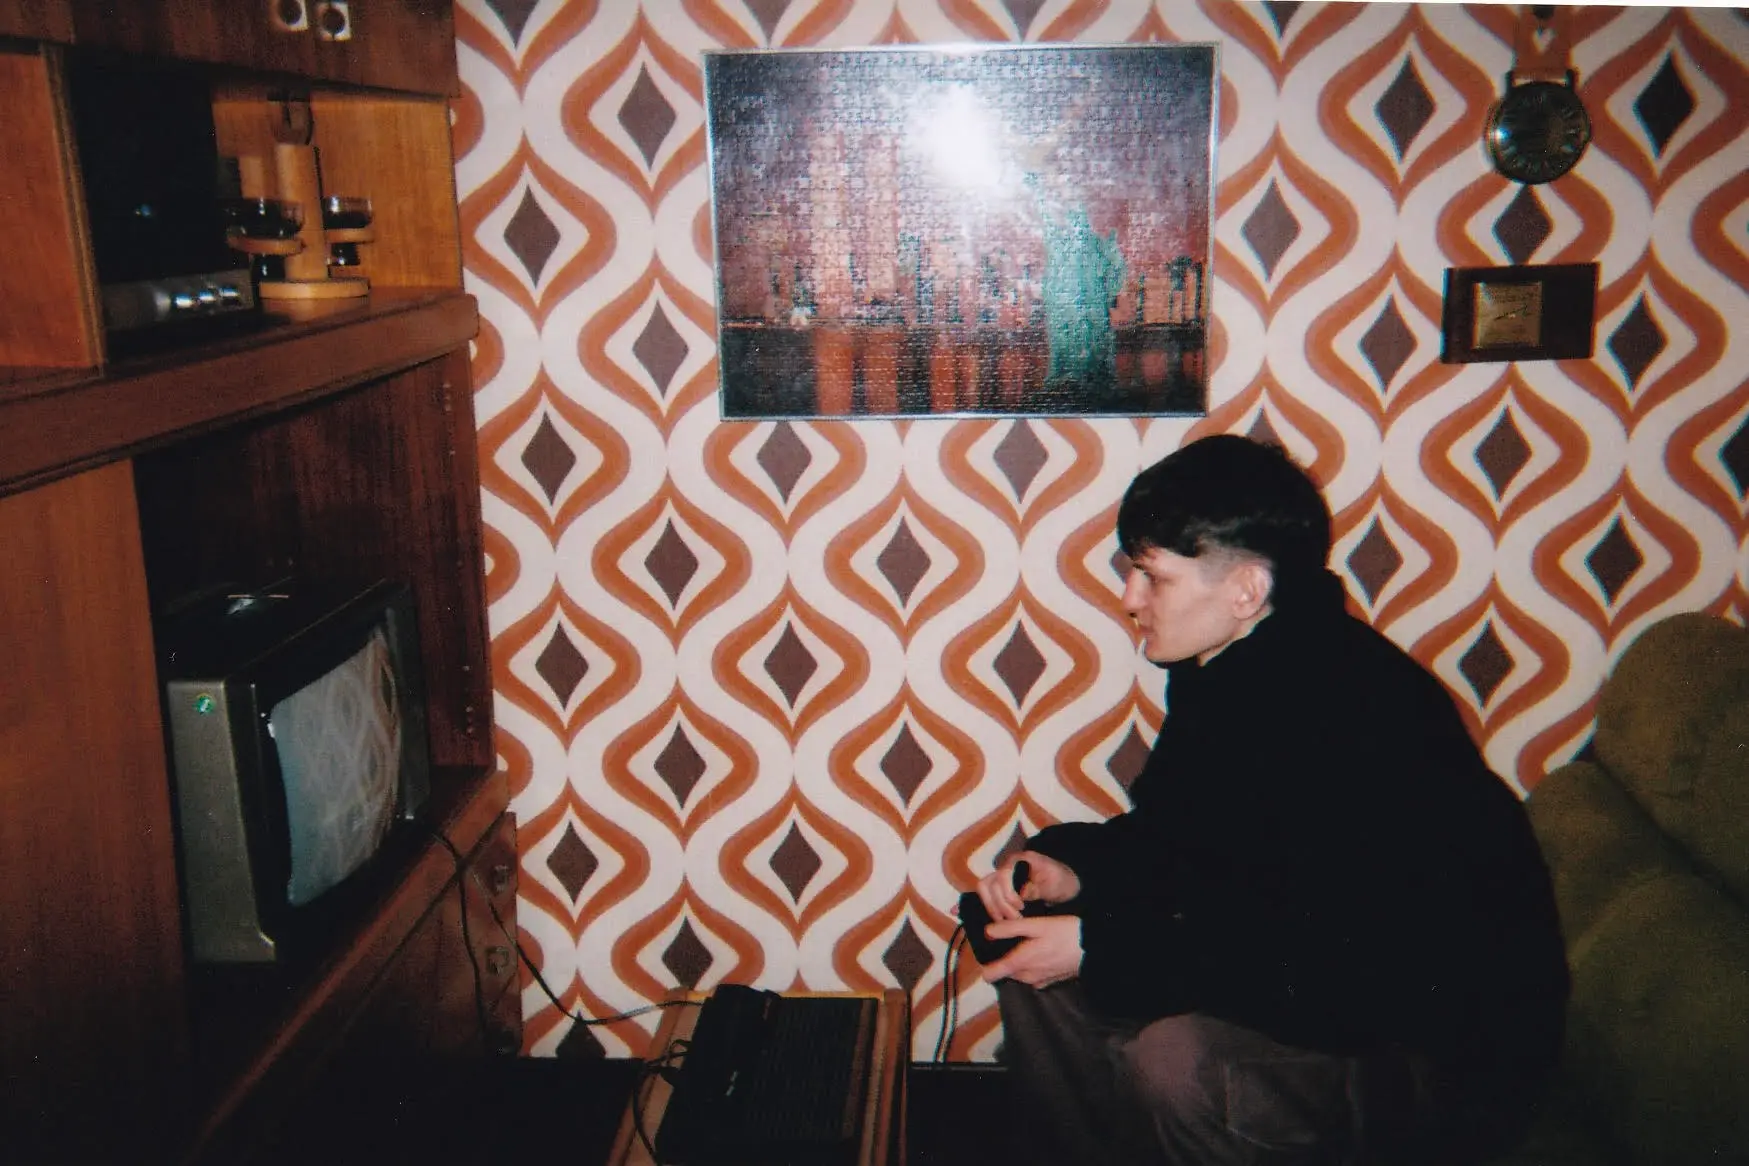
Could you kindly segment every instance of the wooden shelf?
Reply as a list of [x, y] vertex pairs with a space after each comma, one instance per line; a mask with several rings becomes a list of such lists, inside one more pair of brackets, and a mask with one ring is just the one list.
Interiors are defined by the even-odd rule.
[[[410, 837], [399, 850], [389, 852], [358, 888], [354, 901], [343, 906], [342, 940], [314, 967], [291, 970], [242, 968], [196, 971], [191, 993], [194, 1074], [191, 1160], [222, 1162], [248, 1155], [249, 1142], [273, 1126], [278, 1111], [345, 1035], [346, 1021], [355, 1015], [374, 983], [457, 873], [456, 855], [432, 838]], [[472, 770], [447, 770], [435, 774], [429, 821], [461, 856], [470, 855], [489, 834], [508, 804], [505, 775]]]
[[466, 344], [476, 332], [478, 319], [473, 298], [459, 291], [432, 289], [378, 289], [362, 300], [276, 307], [266, 314], [264, 327], [247, 335], [87, 370], [0, 369], [0, 434], [30, 434], [29, 441], [0, 440], [0, 494], [12, 492], [222, 425], [320, 397], [435, 357]]

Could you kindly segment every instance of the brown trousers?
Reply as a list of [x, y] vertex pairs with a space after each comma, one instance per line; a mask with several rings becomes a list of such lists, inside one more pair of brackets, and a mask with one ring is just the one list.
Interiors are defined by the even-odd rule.
[[1016, 1103], [1017, 1140], [1038, 1164], [1056, 1166], [1357, 1166], [1362, 1163], [1456, 1163], [1512, 1140], [1529, 1112], [1508, 1097], [1484, 1100], [1445, 1082], [1425, 1058], [1403, 1051], [1344, 1057], [1287, 1046], [1237, 1025], [1200, 1014], [1173, 1016], [1143, 1024], [1114, 1022], [1095, 1013], [1073, 980], [1040, 990], [1004, 980], [997, 985], [1004, 1030], [1003, 1056]]

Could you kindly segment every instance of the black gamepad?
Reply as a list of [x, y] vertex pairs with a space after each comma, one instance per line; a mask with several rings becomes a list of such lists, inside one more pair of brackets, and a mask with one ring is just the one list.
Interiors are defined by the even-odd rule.
[[[1004, 956], [1022, 941], [1013, 937], [1000, 939], [987, 937], [983, 929], [992, 921], [977, 892], [973, 890], [962, 893], [959, 905], [959, 917], [974, 956], [981, 965], [987, 966]], [[1012, 875], [1012, 883], [1018, 893], [1030, 878], [1029, 864], [1023, 860], [1016, 863]], [[1041, 902], [1034, 901], [1024, 904], [1022, 914], [1028, 917], [1052, 913], [1053, 908]]]

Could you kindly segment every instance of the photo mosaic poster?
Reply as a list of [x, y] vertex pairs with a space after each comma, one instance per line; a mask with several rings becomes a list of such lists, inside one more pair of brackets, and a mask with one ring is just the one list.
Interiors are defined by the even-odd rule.
[[705, 71], [715, 234], [723, 416], [728, 418], [966, 415], [1198, 414], [1205, 409], [1216, 61], [1213, 44], [729, 52], [707, 53]]

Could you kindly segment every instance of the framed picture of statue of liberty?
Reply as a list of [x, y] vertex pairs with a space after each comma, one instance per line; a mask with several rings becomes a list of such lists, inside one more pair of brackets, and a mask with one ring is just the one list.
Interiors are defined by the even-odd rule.
[[722, 414], [727, 418], [1199, 414], [1205, 411], [1218, 58], [1215, 44], [1135, 44], [709, 52], [704, 69], [715, 249]]

